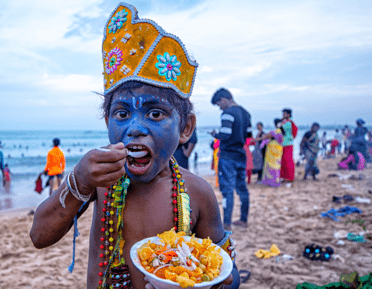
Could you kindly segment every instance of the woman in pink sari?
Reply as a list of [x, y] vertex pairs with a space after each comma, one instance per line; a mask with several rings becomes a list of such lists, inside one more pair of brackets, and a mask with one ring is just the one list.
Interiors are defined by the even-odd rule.
[[347, 157], [343, 158], [338, 164], [338, 168], [340, 169], [349, 170], [363, 170], [365, 167], [365, 160], [363, 154], [360, 152], [353, 152], [355, 153], [350, 153]]

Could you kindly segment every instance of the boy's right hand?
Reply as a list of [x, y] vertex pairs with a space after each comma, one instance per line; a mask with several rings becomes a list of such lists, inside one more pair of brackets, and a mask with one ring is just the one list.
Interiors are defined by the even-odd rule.
[[84, 195], [88, 195], [94, 192], [95, 188], [100, 187], [108, 187], [116, 183], [125, 173], [125, 169], [124, 167], [128, 153], [128, 151], [122, 142], [115, 144], [111, 144], [106, 147], [105, 150], [94, 149], [85, 154], [84, 156], [75, 167], [75, 176], [79, 192]]

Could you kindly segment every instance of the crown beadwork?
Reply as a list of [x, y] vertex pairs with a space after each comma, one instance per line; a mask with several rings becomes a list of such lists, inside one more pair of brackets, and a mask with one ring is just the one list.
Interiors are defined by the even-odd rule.
[[113, 12], [105, 25], [102, 52], [104, 71], [104, 95], [112, 91], [124, 82], [134, 80], [157, 86], [174, 89], [182, 98], [189, 98], [192, 92], [198, 63], [189, 56], [185, 47], [179, 38], [174, 35], [165, 32], [158, 24], [151, 20], [147, 19], [139, 19], [136, 8], [129, 4], [125, 3], [120, 3]]

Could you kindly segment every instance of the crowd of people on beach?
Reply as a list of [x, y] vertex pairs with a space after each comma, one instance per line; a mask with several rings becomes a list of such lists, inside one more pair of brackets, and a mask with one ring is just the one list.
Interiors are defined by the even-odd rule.
[[[298, 136], [298, 129], [292, 118], [292, 110], [288, 108], [282, 109], [283, 117], [274, 119], [275, 129], [269, 132], [265, 132], [262, 122], [257, 123], [258, 134], [253, 135], [249, 113], [235, 102], [230, 92], [223, 88], [215, 92], [212, 98], [212, 104], [219, 106], [222, 111], [221, 118], [221, 126], [218, 132], [212, 130], [211, 135], [215, 138], [212, 143], [213, 155], [212, 167], [216, 172], [216, 185], [222, 193], [223, 222], [225, 230], [231, 230], [233, 226], [248, 228], [249, 205], [250, 199], [247, 186], [251, 181], [251, 175], [257, 172], [257, 183], [274, 187], [278, 187], [285, 181], [289, 187], [295, 180], [295, 165], [293, 153], [293, 140]], [[341, 142], [344, 142], [344, 157], [338, 165], [338, 169], [363, 170], [366, 162], [370, 162], [372, 145], [371, 133], [362, 125], [366, 124], [361, 118], [356, 121], [357, 126], [352, 133], [347, 126], [342, 130], [342, 135], [337, 128], [334, 139], [327, 141], [325, 133], [321, 140], [318, 135], [320, 124], [314, 121], [309, 130], [303, 135], [300, 144], [300, 152], [301, 160], [297, 164], [304, 162], [304, 170], [303, 181], [312, 176], [313, 181], [318, 181], [317, 176], [320, 172], [317, 163], [318, 154], [321, 148], [320, 144], [324, 144], [324, 157], [335, 157], [335, 154], [343, 154]], [[322, 254], [323, 249], [311, 245], [305, 248], [304, 256], [316, 261], [314, 252], [319, 251], [321, 260], [328, 260], [333, 252], [332, 248], [328, 246]], [[234, 189], [240, 198], [240, 219], [232, 222], [232, 214], [234, 206]], [[328, 152], [326, 146], [329, 142], [332, 149]], [[254, 146], [253, 154], [249, 146]], [[349, 212], [346, 208], [342, 213]], [[353, 208], [349, 211], [354, 212]]]
[[[230, 230], [232, 225], [243, 227], [247, 227], [247, 223], [249, 207], [249, 192], [245, 183], [250, 183], [252, 174], [257, 174], [257, 183], [274, 187], [278, 187], [284, 182], [289, 184], [295, 180], [295, 165], [293, 151], [294, 138], [298, 135], [298, 128], [292, 119], [292, 110], [288, 108], [282, 109], [283, 117], [274, 119], [274, 129], [266, 133], [262, 122], [258, 122], [256, 126], [258, 132], [255, 136], [251, 134], [252, 129], [250, 119], [250, 114], [242, 107], [235, 103], [231, 93], [223, 87], [213, 95], [212, 104], [219, 106], [222, 111], [221, 118], [221, 126], [218, 134], [214, 131], [210, 134], [215, 138], [211, 145], [213, 152], [212, 168], [216, 173], [215, 185], [219, 188], [223, 196], [224, 222], [225, 229]], [[327, 140], [326, 131], [320, 139], [317, 132], [321, 126], [315, 121], [310, 128], [302, 137], [300, 145], [300, 160], [297, 165], [305, 164], [303, 180], [307, 180], [310, 176], [315, 182], [320, 171], [317, 165], [317, 161], [319, 150], [324, 158], [334, 157], [343, 154], [344, 156], [338, 164], [338, 169], [357, 170], [363, 170], [366, 163], [371, 162], [372, 150], [372, 142], [371, 133], [364, 125], [364, 119], [356, 119], [356, 129], [352, 132], [346, 125], [342, 130], [336, 129], [333, 139]], [[234, 188], [241, 200], [241, 217], [239, 221], [231, 222]], [[254, 146], [253, 154], [249, 146]], [[327, 148], [327, 144], [331, 145], [330, 151]], [[345, 150], [342, 153], [342, 142]]]
[[[291, 115], [291, 109], [285, 109], [283, 112], [283, 118], [274, 119], [274, 130], [265, 134], [263, 122], [258, 122], [256, 126], [258, 131], [256, 135], [247, 138], [244, 144], [244, 148], [246, 155], [246, 173], [247, 183], [250, 184], [253, 174], [257, 174], [256, 183], [268, 185], [274, 187], [280, 186], [282, 182], [294, 181], [293, 140], [297, 135], [298, 130], [291, 118], [286, 118], [287, 114]], [[318, 131], [321, 127], [319, 123], [313, 123], [309, 130], [303, 136], [300, 145], [300, 159], [295, 163], [298, 166], [305, 162], [305, 171], [303, 179], [306, 180], [309, 175], [315, 180], [317, 180], [316, 175], [320, 173], [316, 163], [318, 156], [324, 159], [329, 158], [335, 158], [337, 155], [344, 156], [338, 164], [338, 169], [343, 170], [363, 170], [367, 163], [371, 163], [372, 149], [372, 132], [362, 125], [366, 123], [361, 119], [356, 120], [356, 127], [354, 131], [350, 130], [347, 125], [342, 129], [335, 129], [334, 137], [327, 139], [327, 132], [324, 131], [321, 137], [318, 136]], [[215, 139], [211, 145], [213, 151], [212, 168], [216, 173], [216, 186], [219, 186], [218, 179], [219, 139]], [[287, 123], [291, 123], [290, 130], [288, 125]], [[250, 147], [254, 147], [253, 152]], [[289, 150], [288, 145], [292, 146]]]

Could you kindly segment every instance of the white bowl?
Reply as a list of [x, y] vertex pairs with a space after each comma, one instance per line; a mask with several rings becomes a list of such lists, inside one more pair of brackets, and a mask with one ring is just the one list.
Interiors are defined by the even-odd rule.
[[[130, 256], [134, 264], [147, 278], [152, 285], [157, 289], [178, 289], [182, 287], [178, 283], [168, 280], [160, 278], [153, 274], [146, 271], [143, 267], [141, 263], [137, 253], [137, 249], [150, 240], [151, 242], [158, 243], [160, 242], [160, 238], [156, 237], [152, 237], [141, 240], [133, 245], [130, 251]], [[233, 268], [233, 264], [231, 259], [229, 255], [221, 248], [220, 254], [223, 258], [223, 263], [220, 269], [220, 275], [211, 281], [196, 283], [194, 287], [188, 287], [186, 288], [193, 289], [191, 288], [208, 289], [212, 287], [212, 286], [222, 282], [229, 276]], [[187, 242], [192, 238], [189, 236], [182, 236]], [[202, 244], [202, 239], [197, 240]], [[220, 249], [220, 247], [214, 244], [213, 245]]]

